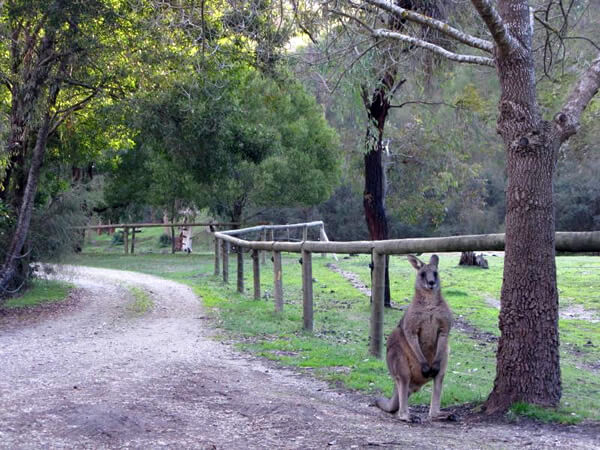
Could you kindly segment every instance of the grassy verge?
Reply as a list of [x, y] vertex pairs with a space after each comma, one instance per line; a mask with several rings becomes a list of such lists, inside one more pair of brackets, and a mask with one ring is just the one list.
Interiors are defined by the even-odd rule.
[[131, 286], [127, 288], [131, 293], [134, 299], [131, 303], [127, 305], [127, 309], [134, 315], [142, 315], [148, 312], [152, 309], [154, 305], [153, 301], [147, 292], [141, 288], [135, 286]]
[[23, 295], [18, 296], [8, 299], [2, 306], [6, 308], [19, 308], [35, 306], [50, 302], [57, 302], [65, 300], [70, 291], [73, 287], [71, 284], [59, 281], [51, 281], [47, 280], [33, 279], [31, 286]]
[[[224, 286], [218, 277], [213, 276], [212, 255], [79, 255], [72, 263], [140, 271], [187, 283], [203, 298], [203, 302], [229, 336], [236, 338], [243, 349], [287, 365], [301, 368], [329, 381], [368, 393], [390, 395], [393, 387], [384, 362], [368, 356], [369, 300], [340, 275], [325, 266], [333, 260], [317, 257], [313, 259], [315, 326], [314, 334], [302, 332], [301, 268], [296, 254], [283, 257], [283, 272], [285, 305], [283, 313], [275, 314], [271, 297], [273, 280], [272, 265], [269, 261], [261, 271], [261, 291], [267, 294], [268, 300], [255, 301], [236, 292], [235, 256], [230, 259], [230, 285]], [[502, 258], [490, 258], [490, 271], [458, 268], [454, 257], [443, 255], [441, 265], [441, 274], [445, 295], [455, 312], [480, 329], [497, 335], [497, 310], [489, 300], [498, 298], [502, 274]], [[469, 335], [453, 330], [450, 341], [451, 354], [442, 401], [443, 406], [472, 402], [481, 403], [492, 389], [495, 372], [495, 343], [475, 340]], [[597, 357], [598, 348], [593, 346], [585, 354], [575, 355], [569, 350], [563, 351], [562, 365], [564, 394], [560, 408], [547, 415], [522, 405], [513, 409], [513, 414], [533, 415], [539, 419], [571, 423], [586, 419], [600, 420], [600, 414], [597, 405], [600, 400], [600, 385], [597, 372], [586, 367], [587, 361]], [[412, 295], [415, 271], [401, 258], [391, 258], [392, 295], [396, 304], [404, 304]], [[571, 327], [570, 321], [561, 321], [561, 337], [563, 346], [583, 346], [584, 339], [597, 339], [592, 323], [588, 329], [581, 325]], [[368, 258], [354, 257], [340, 260], [339, 266], [358, 274], [369, 285]], [[586, 279], [572, 279], [573, 302], [587, 294]], [[402, 315], [402, 311], [392, 310], [385, 314], [385, 329], [388, 334]], [[428, 404], [431, 386], [411, 397], [411, 404]], [[249, 261], [246, 266], [246, 286], [250, 287], [252, 281]], [[568, 258], [567, 265], [578, 261]], [[562, 261], [559, 257], [559, 281]]]

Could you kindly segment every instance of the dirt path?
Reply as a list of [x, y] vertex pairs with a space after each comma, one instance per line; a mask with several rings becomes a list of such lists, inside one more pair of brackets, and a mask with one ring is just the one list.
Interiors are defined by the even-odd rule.
[[[228, 449], [267, 448], [271, 449], [396, 447], [401, 448], [504, 448], [528, 446], [532, 448], [592, 448], [600, 446], [598, 435], [586, 428], [560, 428], [465, 422], [407, 425], [368, 405], [369, 398], [331, 389], [324, 383], [243, 355], [214, 340], [200, 303], [189, 288], [176, 283], [136, 273], [90, 268], [72, 268], [67, 271], [79, 287], [78, 296], [56, 311], [35, 316], [5, 314], [0, 320], [0, 448], [223, 448]], [[127, 305], [134, 301], [127, 285], [139, 286], [150, 293], [154, 301], [153, 309], [141, 316], [132, 313]]]

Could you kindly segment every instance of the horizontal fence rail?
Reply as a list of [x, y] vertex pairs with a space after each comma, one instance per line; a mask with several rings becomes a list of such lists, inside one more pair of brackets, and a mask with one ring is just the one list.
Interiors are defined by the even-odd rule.
[[[211, 232], [213, 227], [224, 227], [239, 226], [240, 224], [236, 222], [194, 222], [190, 223], [141, 223], [119, 224], [102, 224], [70, 227], [71, 229], [82, 230], [91, 230], [114, 229], [123, 228], [124, 254], [134, 254], [135, 250], [135, 245], [136, 229], [161, 227], [174, 229], [176, 227], [193, 227], [204, 226], [211, 227]], [[131, 229], [131, 248], [129, 245], [129, 232]]]
[[[284, 225], [265, 225], [241, 229], [214, 232], [215, 242], [215, 275], [219, 274], [219, 248], [223, 257], [223, 281], [228, 282], [228, 254], [230, 246], [236, 246], [238, 257], [238, 292], [243, 293], [243, 269], [243, 249], [249, 249], [253, 251], [254, 297], [256, 299], [260, 298], [258, 252], [272, 252], [274, 267], [274, 292], [275, 310], [279, 312], [283, 310], [283, 291], [281, 257], [281, 252], [301, 253], [303, 296], [303, 322], [305, 331], [313, 331], [312, 253], [371, 254], [373, 263], [370, 335], [369, 352], [378, 358], [382, 357], [383, 339], [383, 321], [386, 255], [404, 255], [414, 253], [434, 253], [473, 251], [503, 251], [505, 244], [505, 234], [470, 235], [446, 237], [398, 239], [379, 241], [368, 241], [328, 242], [322, 221], [312, 222]], [[600, 231], [592, 232], [557, 232], [555, 236], [555, 246], [557, 251], [566, 252], [600, 252]], [[303, 229], [303, 239], [299, 242], [283, 242], [274, 240], [274, 230]], [[319, 228], [321, 241], [308, 241], [308, 228]], [[251, 240], [241, 239], [242, 235], [261, 232], [261, 240]], [[271, 240], [266, 240], [267, 231], [271, 233]]]

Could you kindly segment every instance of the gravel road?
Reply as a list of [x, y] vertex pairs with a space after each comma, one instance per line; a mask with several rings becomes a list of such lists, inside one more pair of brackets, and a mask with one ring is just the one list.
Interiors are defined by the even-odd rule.
[[[209, 449], [416, 448], [422, 449], [435, 448], [600, 448], [600, 437], [590, 427], [557, 427], [476, 422], [405, 424], [369, 405], [369, 398], [350, 392], [342, 392], [306, 375], [277, 367], [272, 363], [241, 354], [218, 340], [198, 298], [187, 286], [147, 275], [115, 270], [62, 266], [53, 276], [70, 278], [77, 287], [69, 300], [59, 306], [35, 309], [22, 314], [0, 309], [0, 448], [12, 449], [65, 448], [205, 448]], [[131, 307], [135, 300], [130, 286], [144, 289], [153, 299], [153, 308], [142, 314], [134, 312]]]

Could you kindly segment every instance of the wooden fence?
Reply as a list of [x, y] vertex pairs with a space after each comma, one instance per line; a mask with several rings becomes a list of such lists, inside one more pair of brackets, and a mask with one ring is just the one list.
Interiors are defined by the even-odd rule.
[[[323, 221], [285, 225], [267, 225], [219, 232], [215, 232], [215, 275], [220, 274], [219, 261], [221, 252], [223, 282], [228, 283], [229, 247], [233, 244], [237, 249], [237, 288], [240, 293], [244, 293], [244, 273], [243, 248], [252, 250], [254, 285], [254, 299], [260, 299], [260, 273], [259, 252], [272, 252], [274, 279], [274, 297], [275, 309], [278, 313], [283, 310], [283, 277], [281, 263], [281, 252], [301, 253], [302, 267], [303, 315], [304, 330], [313, 331], [313, 323], [312, 253], [371, 254], [373, 262], [369, 352], [381, 359], [383, 346], [383, 323], [386, 255], [399, 255], [415, 253], [478, 251], [504, 251], [504, 234], [473, 235], [433, 238], [403, 239], [376, 241], [329, 242], [325, 233]], [[556, 232], [556, 250], [567, 252], [600, 252], [600, 231], [593, 232]], [[274, 231], [286, 229], [303, 229], [303, 240], [296, 242], [282, 242], [274, 240]], [[308, 241], [308, 228], [319, 227], [321, 241]], [[238, 237], [250, 233], [260, 234], [260, 240], [246, 240]]]
[[[192, 223], [144, 223], [114, 224], [92, 225], [72, 227], [73, 229], [90, 230], [113, 229], [123, 229], [124, 254], [134, 254], [135, 250], [135, 245], [136, 229], [141, 228], [162, 227], [171, 228], [173, 236], [175, 227], [192, 227], [205, 226], [217, 228], [239, 226], [239, 223], [231, 222], [196, 222]], [[131, 248], [129, 245], [129, 232], [131, 229]]]

